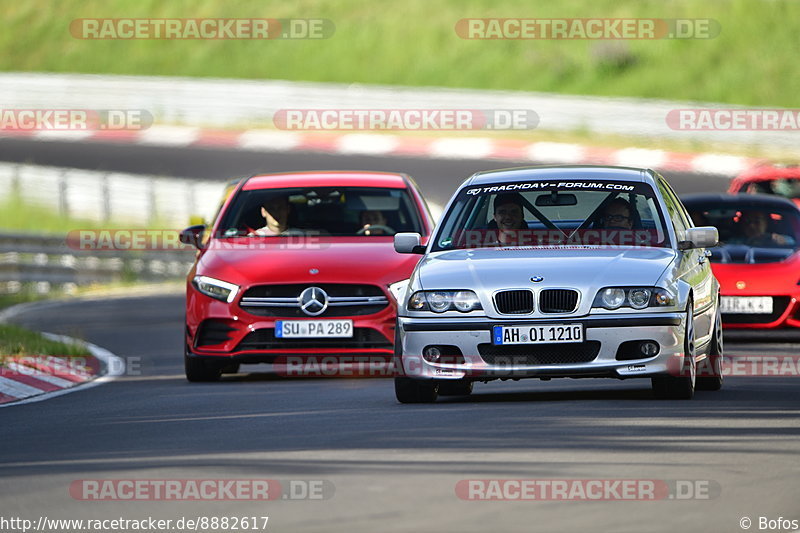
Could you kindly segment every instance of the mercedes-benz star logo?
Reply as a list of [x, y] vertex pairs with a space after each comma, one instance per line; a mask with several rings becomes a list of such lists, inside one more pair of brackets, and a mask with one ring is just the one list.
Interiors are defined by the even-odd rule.
[[318, 287], [308, 287], [300, 295], [300, 307], [303, 312], [310, 316], [317, 316], [323, 313], [328, 308], [328, 295], [324, 290]]

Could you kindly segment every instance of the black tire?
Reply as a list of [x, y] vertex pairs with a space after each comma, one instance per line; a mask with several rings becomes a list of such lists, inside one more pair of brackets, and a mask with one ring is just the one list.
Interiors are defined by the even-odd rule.
[[439, 381], [439, 385], [438, 394], [442, 396], [466, 396], [471, 394], [473, 390], [473, 382], [469, 380], [460, 379], [458, 380], [443, 380]]
[[696, 378], [696, 390], [713, 391], [721, 390], [724, 379], [723, 373], [724, 351], [723, 332], [721, 322], [721, 313], [718, 306], [715, 319], [714, 333], [709, 350], [707, 362], [705, 363], [706, 370], [712, 374]]
[[693, 314], [693, 306], [691, 301], [688, 302], [686, 314], [686, 326], [684, 337], [684, 357], [680, 368], [675, 375], [668, 375], [656, 376], [652, 378], [652, 387], [655, 397], [659, 399], [681, 399], [686, 400], [691, 399], [694, 395], [696, 380], [695, 344]]
[[434, 380], [421, 380], [403, 377], [395, 377], [395, 392], [398, 402], [403, 403], [431, 403], [436, 401], [438, 395], [439, 383]]
[[222, 373], [222, 369], [220, 364], [198, 358], [189, 357], [186, 353], [184, 356], [185, 370], [185, 374], [188, 381], [193, 382], [214, 382], [219, 380]]

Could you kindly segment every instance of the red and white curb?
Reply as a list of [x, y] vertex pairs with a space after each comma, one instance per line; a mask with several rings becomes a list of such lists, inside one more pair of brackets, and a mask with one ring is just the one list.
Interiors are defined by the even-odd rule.
[[366, 133], [318, 132], [253, 129], [240, 131], [207, 129], [193, 127], [156, 125], [146, 129], [121, 131], [99, 130], [76, 131], [66, 130], [35, 131], [7, 130], [0, 132], [1, 136], [33, 138], [44, 141], [90, 141], [127, 143], [152, 146], [225, 148], [249, 151], [280, 152], [314, 152], [347, 155], [419, 157], [442, 159], [492, 159], [569, 164], [592, 164], [643, 167], [669, 171], [689, 172], [725, 176], [734, 176], [758, 164], [762, 164], [764, 160], [727, 154], [705, 153], [684, 153], [633, 147], [619, 149], [588, 146], [579, 144], [552, 142], [531, 142], [520, 139], [502, 139], [482, 137], [432, 137]]
[[85, 343], [69, 337], [47, 333], [42, 333], [48, 339], [69, 344], [79, 343], [85, 346], [91, 355], [87, 359], [95, 358], [96, 365], [87, 365], [83, 368], [75, 366], [69, 358], [45, 356], [18, 357], [9, 359], [0, 369], [0, 408], [42, 401], [58, 396], [110, 382], [123, 373], [124, 364], [122, 359], [105, 349], [89, 343]]

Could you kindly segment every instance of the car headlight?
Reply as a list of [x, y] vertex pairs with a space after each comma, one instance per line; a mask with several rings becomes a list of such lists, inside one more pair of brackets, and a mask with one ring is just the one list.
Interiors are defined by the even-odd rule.
[[592, 307], [613, 310], [624, 306], [639, 310], [651, 307], [669, 307], [675, 305], [675, 298], [670, 292], [662, 288], [650, 287], [606, 287], [599, 291], [594, 300]]
[[432, 311], [438, 313], [442, 313], [454, 309], [460, 312], [466, 313], [475, 310], [483, 309], [476, 294], [470, 290], [458, 290], [456, 291], [420, 291], [416, 292], [409, 298], [408, 305], [408, 310], [421, 311]]
[[618, 288], [607, 288], [600, 292], [602, 306], [608, 309], [615, 309], [620, 307], [625, 302], [625, 290]]
[[643, 309], [647, 307], [649, 303], [651, 294], [651, 290], [644, 288], [637, 288], [629, 291], [628, 294], [628, 301], [631, 307], [635, 309]]
[[394, 298], [396, 302], [402, 301], [405, 293], [407, 289], [410, 279], [405, 279], [393, 283], [388, 286], [388, 289], [390, 293]]
[[239, 286], [228, 282], [205, 276], [195, 276], [193, 280], [193, 284], [198, 291], [212, 298], [230, 303], [234, 300], [239, 290]]
[[459, 311], [464, 312], [468, 312], [481, 307], [476, 294], [472, 291], [457, 291], [453, 297], [453, 306]]

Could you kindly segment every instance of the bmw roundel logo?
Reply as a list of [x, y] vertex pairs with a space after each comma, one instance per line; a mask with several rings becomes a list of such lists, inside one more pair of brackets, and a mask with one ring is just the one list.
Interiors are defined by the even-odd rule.
[[531, 281], [536, 283], [541, 282], [545, 279], [541, 276], [534, 276], [530, 278]]

